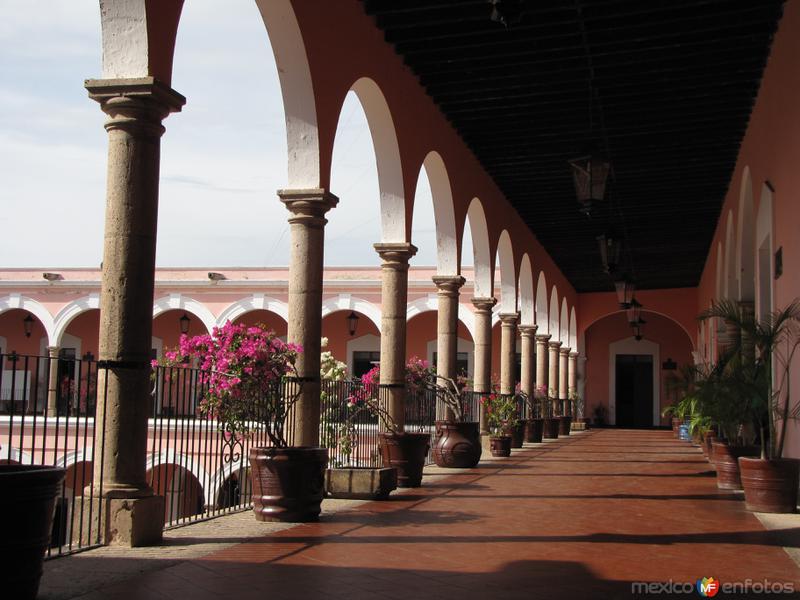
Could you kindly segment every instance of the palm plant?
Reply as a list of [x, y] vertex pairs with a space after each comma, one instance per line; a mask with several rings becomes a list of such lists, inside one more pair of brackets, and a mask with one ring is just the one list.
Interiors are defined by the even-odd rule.
[[798, 407], [792, 403], [790, 368], [800, 342], [800, 302], [796, 299], [785, 308], [771, 313], [761, 320], [735, 302], [728, 300], [716, 302], [700, 315], [699, 319], [719, 318], [741, 331], [741, 336], [734, 339], [720, 362], [727, 375], [724, 382], [729, 400], [745, 413], [749, 414], [760, 435], [762, 459], [781, 459], [789, 419], [797, 417]]

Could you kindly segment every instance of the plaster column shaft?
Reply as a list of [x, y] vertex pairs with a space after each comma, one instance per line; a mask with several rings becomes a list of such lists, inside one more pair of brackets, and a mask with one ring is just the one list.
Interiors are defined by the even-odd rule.
[[[569, 353], [569, 373], [567, 377], [567, 391], [568, 397], [574, 398], [578, 391], [578, 353], [574, 351]], [[570, 406], [573, 413], [576, 413], [577, 406], [572, 406], [572, 401], [570, 401]], [[572, 416], [578, 417], [577, 413]]]
[[319, 446], [320, 394], [320, 366], [324, 238], [325, 214], [338, 203], [338, 198], [326, 190], [318, 188], [309, 189], [279, 190], [278, 195], [290, 213], [288, 220], [290, 227], [290, 250], [288, 296], [288, 342], [303, 346], [296, 363], [297, 375], [302, 383], [300, 397], [294, 406], [293, 437], [289, 441], [291, 445], [314, 447]]
[[[458, 311], [459, 299], [459, 291], [465, 282], [464, 278], [460, 276], [442, 276], [436, 275], [432, 279], [438, 289], [437, 354], [437, 372], [439, 376], [455, 379], [456, 375]], [[437, 418], [453, 418], [451, 412], [437, 405]]]
[[58, 381], [58, 370], [60, 347], [56, 346], [47, 347], [49, 359], [47, 406], [47, 416], [53, 417], [57, 415]]
[[549, 349], [548, 364], [549, 368], [548, 379], [548, 398], [555, 399], [553, 406], [554, 414], [560, 414], [560, 404], [557, 400], [558, 396], [559, 376], [559, 349], [563, 343], [559, 341], [550, 341], [548, 344]]
[[500, 385], [500, 392], [503, 394], [514, 394], [516, 386], [515, 376], [516, 358], [516, 341], [518, 313], [502, 313], [499, 315], [501, 322]]
[[571, 349], [567, 347], [563, 347], [559, 349], [559, 395], [558, 395], [562, 409], [562, 414], [570, 414], [568, 410], [569, 405], [568, 400], [568, 360]]
[[[497, 301], [495, 298], [473, 298], [472, 302], [475, 309], [474, 371], [473, 386], [474, 391], [478, 393], [491, 393], [492, 316], [492, 310]], [[489, 430], [485, 406], [481, 403], [480, 418], [480, 431], [487, 434]]]
[[403, 430], [405, 422], [405, 367], [407, 316], [407, 300], [409, 259], [417, 252], [417, 248], [409, 243], [382, 243], [373, 245], [382, 260], [381, 323], [380, 383], [383, 393], [381, 398], [387, 401], [388, 411], [399, 431]]
[[533, 400], [535, 391], [535, 376], [536, 362], [534, 358], [535, 350], [535, 337], [537, 329], [537, 325], [520, 325], [519, 328], [521, 339], [521, 391]]
[[108, 116], [105, 126], [109, 137], [106, 205], [100, 301], [100, 327], [98, 373], [98, 399], [96, 418], [97, 428], [95, 442], [98, 449], [103, 447], [103, 460], [94, 460], [95, 487], [102, 481], [102, 493], [107, 498], [145, 498], [154, 495], [146, 480], [147, 427], [150, 404], [150, 362], [160, 158], [160, 138], [164, 131], [161, 121], [171, 112], [179, 111], [185, 102], [184, 97], [152, 77], [134, 79], [88, 80], [86, 85], [90, 98], [100, 103], [102, 109]]
[[549, 388], [548, 383], [548, 343], [551, 337], [549, 334], [538, 334], [535, 336], [536, 348], [536, 375], [535, 386], [538, 388], [543, 388], [546, 394]]

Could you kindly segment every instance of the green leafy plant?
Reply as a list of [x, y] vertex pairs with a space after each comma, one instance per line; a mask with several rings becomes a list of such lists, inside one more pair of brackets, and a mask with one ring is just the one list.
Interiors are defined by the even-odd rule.
[[509, 435], [512, 428], [519, 424], [516, 396], [508, 394], [500, 394], [494, 389], [490, 394], [481, 398], [481, 401], [485, 408], [489, 427], [492, 434], [496, 436]]

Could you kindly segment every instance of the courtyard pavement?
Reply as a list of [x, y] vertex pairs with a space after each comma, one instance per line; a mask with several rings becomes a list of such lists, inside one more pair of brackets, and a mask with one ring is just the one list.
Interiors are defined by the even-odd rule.
[[[295, 526], [260, 524], [246, 512], [169, 532], [164, 547], [143, 549], [101, 549], [47, 562], [40, 598], [197, 600], [414, 598], [471, 599], [702, 597], [694, 588], [698, 579], [712, 577], [723, 586], [717, 598], [758, 598], [765, 583], [771, 591], [800, 589], [800, 569], [797, 564], [800, 541], [800, 515], [758, 518], [745, 510], [741, 493], [718, 491], [711, 467], [697, 448], [675, 439], [671, 432], [604, 429], [581, 433], [516, 451], [507, 459], [484, 459], [477, 468], [426, 477], [422, 488], [399, 490], [386, 502], [326, 501], [322, 522]], [[770, 594], [774, 598], [800, 597], [800, 593]], [[738, 586], [737, 593], [726, 592], [726, 586]], [[69, 584], [71, 576], [83, 585]]]

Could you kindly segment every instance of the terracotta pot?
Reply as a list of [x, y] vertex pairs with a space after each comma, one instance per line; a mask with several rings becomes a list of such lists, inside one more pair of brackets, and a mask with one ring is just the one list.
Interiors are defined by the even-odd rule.
[[525, 429], [525, 422], [520, 420], [517, 424], [510, 428], [508, 432], [511, 437], [511, 448], [522, 448], [524, 439]]
[[480, 437], [479, 422], [460, 422], [436, 421], [436, 436], [433, 444], [432, 451], [434, 461], [437, 466], [449, 468], [474, 468], [480, 460], [482, 450]]
[[738, 458], [742, 456], [756, 456], [759, 450], [752, 446], [732, 446], [725, 442], [717, 441], [712, 441], [713, 455], [713, 460], [717, 473], [717, 486], [719, 489], [732, 490], [737, 490], [742, 489], [742, 483], [740, 477]]
[[679, 436], [679, 426], [682, 424], [683, 420], [679, 418], [675, 417], [674, 416], [671, 420], [672, 430], [675, 437], [678, 438]]
[[543, 420], [543, 439], [554, 439], [558, 438], [559, 431], [560, 427], [560, 422], [559, 417], [545, 417]]
[[2, 579], [3, 597], [25, 600], [33, 600], [37, 594], [42, 573], [43, 561], [50, 539], [56, 498], [60, 492], [66, 470], [59, 468], [28, 465], [0, 465], [0, 514], [5, 515], [2, 538], [0, 542], [0, 575]]
[[393, 467], [397, 469], [398, 479], [398, 487], [421, 487], [422, 472], [430, 445], [430, 434], [424, 433], [400, 432], [402, 433], [381, 433], [380, 438], [380, 447], [382, 460], [385, 467]]
[[798, 500], [798, 488], [800, 473], [800, 459], [776, 459], [770, 460], [746, 457], [740, 457], [739, 462], [741, 477], [745, 498], [746, 508], [754, 512], [791, 513], [796, 511]]
[[561, 416], [559, 419], [559, 436], [566, 436], [570, 435], [571, 428], [572, 418], [571, 416]]
[[490, 436], [490, 448], [493, 457], [509, 457], [511, 454], [512, 439], [508, 434], [503, 436]]
[[711, 443], [716, 439], [716, 435], [714, 431], [708, 431], [703, 434], [703, 443], [701, 444], [701, 448], [705, 457], [710, 461], [712, 460], [712, 448]]
[[542, 439], [544, 422], [542, 418], [533, 418], [525, 421], [525, 432], [524, 441], [530, 443], [541, 443]]

